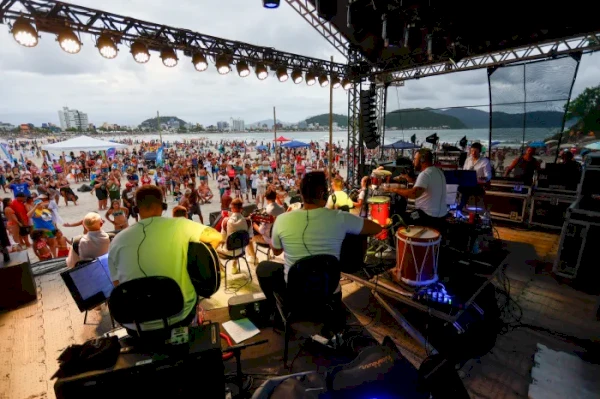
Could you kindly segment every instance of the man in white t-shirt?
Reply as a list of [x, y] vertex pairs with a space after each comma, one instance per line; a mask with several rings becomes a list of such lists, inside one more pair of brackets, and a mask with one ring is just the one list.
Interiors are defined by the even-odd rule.
[[416, 179], [412, 188], [406, 189], [389, 188], [385, 190], [389, 192], [394, 192], [404, 197], [415, 199], [415, 205], [416, 211], [408, 215], [402, 215], [406, 223], [422, 226], [428, 226], [438, 228], [442, 227], [447, 212], [446, 197], [446, 180], [443, 171], [433, 165], [433, 153], [428, 149], [421, 149], [415, 154], [414, 163], [415, 171], [420, 172]]
[[268, 261], [264, 261], [259, 264], [256, 271], [260, 286], [267, 298], [268, 303], [274, 308], [274, 292], [284, 292], [286, 288], [288, 270], [299, 260], [309, 256], [327, 254], [336, 256], [339, 260], [343, 240], [347, 234], [364, 235], [375, 235], [381, 231], [381, 227], [377, 224], [349, 213], [325, 208], [327, 193], [327, 181], [323, 172], [313, 172], [305, 174], [300, 186], [301, 193], [304, 203], [303, 209], [282, 214], [277, 217], [273, 227], [271, 247], [275, 256], [284, 253], [284, 264]]
[[[331, 209], [338, 209], [347, 210], [354, 207], [353, 203], [346, 193], [343, 190], [343, 181], [337, 178], [334, 178], [331, 184], [333, 192], [329, 197], [326, 204], [326, 208]], [[347, 209], [342, 208], [347, 206]]]

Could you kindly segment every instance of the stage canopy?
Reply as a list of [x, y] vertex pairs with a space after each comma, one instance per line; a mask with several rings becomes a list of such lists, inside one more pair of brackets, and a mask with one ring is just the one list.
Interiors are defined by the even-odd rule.
[[42, 146], [42, 150], [53, 151], [99, 151], [108, 150], [109, 148], [122, 149], [127, 148], [127, 145], [105, 141], [83, 135], [64, 141]]
[[281, 145], [282, 147], [289, 148], [301, 148], [308, 147], [311, 145], [298, 141], [290, 141], [286, 143]]

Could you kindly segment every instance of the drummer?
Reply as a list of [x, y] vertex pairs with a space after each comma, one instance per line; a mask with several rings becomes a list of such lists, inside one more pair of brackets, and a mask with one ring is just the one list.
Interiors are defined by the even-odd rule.
[[344, 185], [342, 180], [338, 178], [334, 178], [332, 181], [331, 186], [333, 193], [329, 196], [326, 204], [326, 208], [331, 209], [339, 209], [348, 211], [350, 209], [354, 207], [354, 203], [349, 197], [343, 190]]
[[437, 228], [443, 230], [447, 213], [446, 196], [446, 181], [444, 173], [438, 168], [433, 165], [433, 155], [430, 149], [422, 148], [415, 154], [414, 163], [415, 171], [420, 172], [412, 188], [406, 189], [387, 187], [384, 191], [396, 193], [403, 197], [415, 199], [415, 211], [409, 214], [399, 215], [404, 219], [406, 223], [421, 226], [425, 226]]

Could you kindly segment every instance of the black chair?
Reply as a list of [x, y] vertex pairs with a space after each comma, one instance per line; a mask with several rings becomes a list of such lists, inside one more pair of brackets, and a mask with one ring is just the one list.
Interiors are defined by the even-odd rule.
[[245, 256], [245, 247], [249, 244], [250, 240], [249, 233], [246, 231], [236, 231], [227, 237], [226, 246], [227, 250], [232, 251], [232, 255], [225, 254], [218, 251], [218, 256], [222, 259], [226, 260], [224, 265], [225, 273], [225, 289], [228, 289], [227, 282], [227, 264], [232, 260], [238, 260], [236, 259], [244, 260], [247, 266], [250, 281], [252, 281], [252, 276], [250, 268]]
[[[170, 335], [170, 329], [168, 318], [176, 315], [184, 309], [184, 300], [182, 292], [176, 281], [168, 277], [158, 276], [152, 276], [131, 280], [120, 284], [114, 288], [108, 301], [109, 308], [111, 316], [120, 324], [135, 324], [138, 338], [144, 339], [146, 333], [154, 339], [167, 339]], [[151, 330], [145, 333], [141, 330], [141, 323], [160, 320], [164, 323], [162, 330]]]
[[333, 331], [341, 331], [342, 323], [338, 319], [345, 316], [340, 307], [341, 301], [341, 291], [338, 296], [334, 294], [339, 285], [341, 274], [341, 266], [339, 260], [334, 255], [316, 255], [303, 258], [292, 265], [288, 273], [287, 287], [285, 293], [275, 293], [275, 297], [277, 308], [284, 324], [285, 341], [284, 352], [284, 364], [287, 368], [289, 341], [291, 337], [292, 323], [309, 322], [316, 324], [324, 324], [323, 328]]
[[[255, 250], [257, 254], [260, 253], [264, 254], [267, 258], [267, 260], [270, 260], [272, 251], [271, 245], [266, 243], [256, 242], [256, 248]], [[270, 231], [270, 237], [272, 237], [273, 225], [274, 224], [271, 224]]]

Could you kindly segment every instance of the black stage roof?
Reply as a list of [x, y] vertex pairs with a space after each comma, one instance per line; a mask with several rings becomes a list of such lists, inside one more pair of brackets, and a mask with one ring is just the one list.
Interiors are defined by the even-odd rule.
[[[392, 66], [400, 69], [453, 60], [457, 62], [463, 57], [483, 54], [563, 39], [600, 31], [600, 18], [590, 7], [591, 3], [581, 1], [559, 2], [519, 1], [465, 1], [441, 0], [422, 1], [392, 0], [321, 0], [317, 8], [321, 17], [325, 16], [349, 41], [354, 48], [372, 63], [386, 63], [386, 69]], [[387, 46], [382, 36], [386, 24], [388, 41]], [[431, 39], [431, 56], [428, 50], [429, 35]], [[307, 0], [317, 7], [317, 0]], [[405, 33], [408, 27], [408, 41]]]

